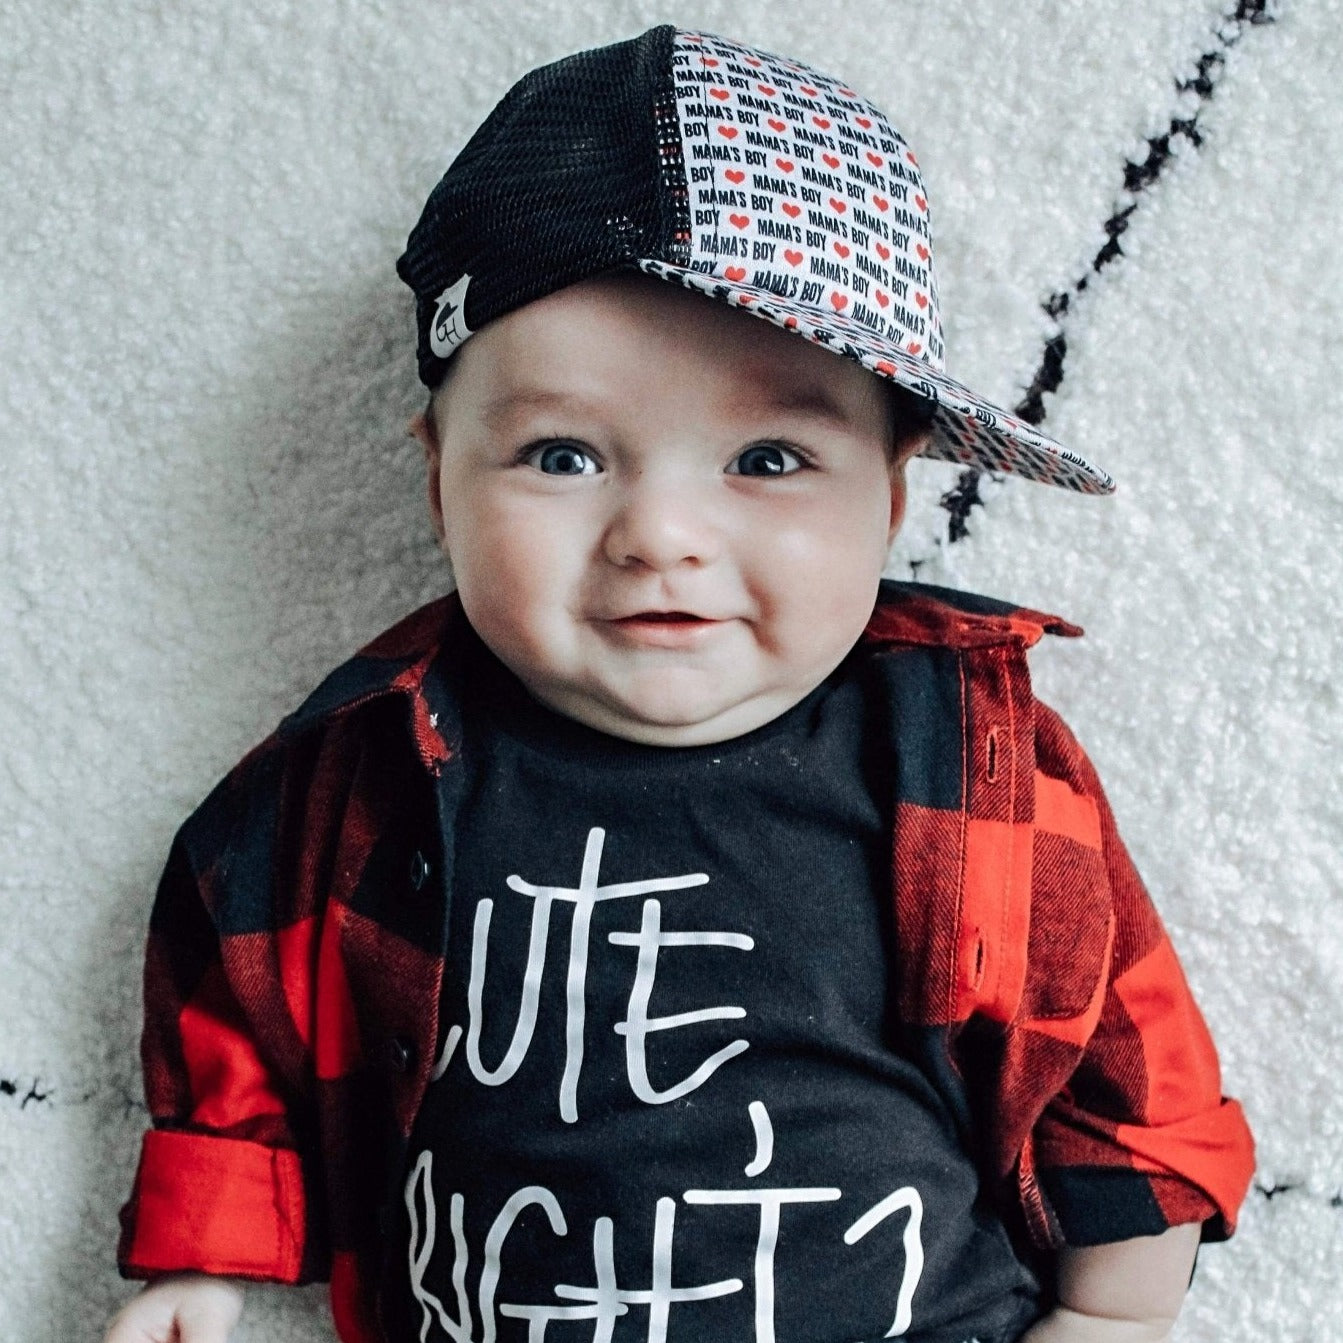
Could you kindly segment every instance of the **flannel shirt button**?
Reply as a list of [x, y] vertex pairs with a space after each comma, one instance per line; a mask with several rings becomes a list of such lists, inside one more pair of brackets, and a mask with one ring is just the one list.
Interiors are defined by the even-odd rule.
[[388, 1041], [387, 1052], [388, 1060], [394, 1070], [400, 1072], [405, 1072], [409, 1070], [413, 1057], [413, 1043], [403, 1037], [393, 1037]]
[[413, 855], [410, 867], [410, 881], [413, 888], [418, 892], [422, 889], [429, 876], [430, 867], [421, 850], [416, 850]]

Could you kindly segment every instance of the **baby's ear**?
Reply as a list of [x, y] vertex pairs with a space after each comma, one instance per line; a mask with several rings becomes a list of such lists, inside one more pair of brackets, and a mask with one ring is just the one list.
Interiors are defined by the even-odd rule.
[[895, 461], [902, 468], [912, 458], [920, 453], [929, 443], [933, 436], [932, 428], [926, 428], [912, 433], [898, 444], [895, 455]]
[[439, 547], [445, 548], [445, 528], [441, 489], [441, 450], [432, 416], [422, 409], [414, 415], [408, 423], [407, 434], [419, 442], [424, 453], [426, 469], [426, 490], [432, 525]]
[[422, 409], [412, 416], [407, 425], [407, 435], [416, 439], [420, 444], [427, 458], [439, 456], [440, 448], [437, 438], [436, 428], [426, 409]]
[[903, 522], [907, 503], [906, 465], [931, 439], [931, 429], [911, 434], [897, 444], [889, 464], [889, 475], [891, 487], [891, 510], [887, 544], [888, 548], [892, 544]]

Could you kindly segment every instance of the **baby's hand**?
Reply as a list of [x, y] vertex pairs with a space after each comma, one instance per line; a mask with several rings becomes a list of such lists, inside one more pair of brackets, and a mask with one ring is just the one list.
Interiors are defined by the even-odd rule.
[[232, 1280], [193, 1272], [169, 1275], [154, 1282], [126, 1305], [111, 1323], [103, 1343], [227, 1343], [241, 1314], [244, 1296], [242, 1284]]
[[1199, 1223], [1173, 1225], [1160, 1234], [1085, 1247], [1064, 1247], [1057, 1260], [1058, 1305], [1025, 1334], [1020, 1343], [1168, 1343], [1188, 1286], [1200, 1236]]

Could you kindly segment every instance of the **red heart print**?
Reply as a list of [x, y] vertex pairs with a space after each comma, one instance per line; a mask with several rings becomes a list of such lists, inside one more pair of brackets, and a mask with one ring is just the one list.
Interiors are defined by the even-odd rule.
[[880, 257], [884, 260], [888, 260], [891, 253], [890, 247], [878, 241], [874, 244]]
[[711, 87], [709, 91], [711, 96], [721, 101], [726, 100], [730, 97], [729, 90], [723, 88]]
[[883, 308], [888, 306], [890, 300], [889, 296], [879, 288], [875, 290], [875, 296], [878, 303]]
[[827, 153], [822, 153], [823, 160], [831, 169], [837, 169], [840, 164], [840, 159], [836, 156], [831, 155]]
[[823, 130], [828, 129], [831, 124], [830, 120], [813, 114], [813, 120], [816, 125]]
[[854, 120], [861, 128], [866, 129], [870, 128], [872, 124], [870, 118], [855, 115]]
[[916, 245], [916, 250], [921, 260], [928, 261], [930, 254], [929, 249], [921, 243]]
[[866, 157], [871, 164], [876, 167], [881, 167], [883, 163], [882, 156], [872, 151], [867, 151]]
[[889, 199], [880, 195], [874, 194], [871, 199], [874, 206], [880, 211], [885, 212], [889, 207]]
[[737, 300], [738, 304], [741, 306], [747, 306], [754, 300], [755, 296], [750, 294], [739, 294]]
[[727, 279], [733, 281], [740, 281], [744, 279], [746, 274], [745, 268], [740, 266], [728, 266], [724, 272]]
[[747, 64], [757, 68], [761, 65], [761, 61], [757, 58], [747, 56], [744, 58]]
[[922, 347], [920, 342], [909, 342], [906, 347], [909, 353], [918, 355]]
[[795, 267], [802, 263], [804, 257], [804, 252], [793, 249], [786, 249], [783, 255], [788, 264]]
[[850, 253], [850, 248], [846, 245], [838, 241], [834, 241], [834, 248], [837, 254], [842, 258], [847, 258]]
[[837, 91], [843, 96], [849, 98], [856, 97], [856, 93], [852, 90], [847, 88], [839, 88]]
[[912, 151], [906, 150], [906, 157], [908, 162], [915, 166], [918, 166], [918, 161]]
[[790, 316], [785, 319], [784, 325], [787, 329], [794, 330], [798, 329], [798, 319], [794, 316]]
[[782, 158], [776, 158], [776, 166], [785, 173], [792, 173], [794, 169], [795, 165], [792, 161]]
[[830, 301], [837, 311], [841, 310], [848, 304], [848, 297], [838, 292], [832, 292], [830, 296]]
[[916, 194], [914, 199], [917, 206], [920, 211], [926, 211], [927, 205], [926, 199], [920, 195]]
[[731, 139], [735, 138], [738, 132], [736, 126], [730, 126], [720, 125], [716, 128], [720, 134], [726, 138]]
[[815, 87], [801, 85], [800, 90], [806, 97], [814, 97], [818, 91]]
[[725, 177], [731, 182], [738, 184], [744, 181], [745, 176], [744, 171], [736, 169], [729, 169], [725, 171]]
[[784, 212], [795, 219], [801, 212], [801, 207], [795, 203], [783, 202], [781, 206]]
[[786, 123], [781, 120], [773, 118], [768, 118], [768, 124], [775, 132], [781, 132], [786, 128]]
[[773, 97], [776, 93], [776, 89], [772, 86], [761, 84], [756, 85], [760, 93], [767, 97]]
[[927, 307], [928, 302], [928, 298], [923, 292], [916, 292], [915, 297], [916, 304], [922, 309]]
[[731, 214], [729, 220], [733, 226], [739, 229], [744, 229], [749, 225], [751, 221], [749, 216], [741, 214]]
[[702, 58], [702, 62], [705, 66], [716, 67], [719, 63], [717, 59], [706, 56]]
[[844, 213], [847, 207], [845, 202], [836, 198], [832, 197], [829, 200], [830, 207], [838, 213]]
[[885, 360], [878, 360], [874, 366], [876, 372], [889, 376], [894, 376], [896, 370], [894, 364]]

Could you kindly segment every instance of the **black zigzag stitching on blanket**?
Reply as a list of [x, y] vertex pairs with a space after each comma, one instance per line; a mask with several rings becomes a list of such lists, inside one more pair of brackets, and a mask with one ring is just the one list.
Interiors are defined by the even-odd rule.
[[[1123, 189], [1136, 199], [1105, 221], [1106, 242], [1091, 261], [1090, 271], [1097, 272], [1124, 254], [1119, 241], [1145, 192], [1157, 182], [1170, 161], [1172, 142], [1180, 137], [1195, 149], [1204, 143], [1198, 124], [1203, 105], [1211, 99], [1225, 67], [1225, 52], [1239, 42], [1246, 28], [1274, 23], [1271, 0], [1238, 0], [1234, 12], [1224, 15], [1217, 31], [1218, 45], [1200, 56], [1194, 77], [1175, 81], [1176, 91], [1197, 94], [1200, 105], [1191, 118], [1172, 117], [1167, 131], [1147, 140], [1148, 152], [1143, 163], [1125, 162]], [[1054, 292], [1042, 306], [1059, 328], [1044, 347], [1037, 370], [1021, 401], [1012, 409], [1028, 423], [1039, 424], [1045, 419], [1043, 394], [1055, 391], [1062, 381], [1067, 350], [1066, 320], [1073, 298], [1087, 289], [1089, 273], [1085, 273], [1068, 288]], [[978, 489], [982, 472], [972, 467], [959, 473], [956, 486], [942, 495], [940, 504], [948, 513], [948, 541], [955, 542], [967, 537], [970, 509], [985, 506]]]
[[33, 1077], [31, 1084], [14, 1077], [0, 1076], [0, 1101], [14, 1101], [20, 1110], [27, 1109], [30, 1103], [48, 1109], [68, 1109], [81, 1106], [96, 1105], [108, 1114], [120, 1114], [123, 1118], [134, 1114], [148, 1116], [148, 1107], [134, 1092], [133, 1084], [127, 1079], [100, 1078], [76, 1093], [69, 1087], [60, 1087], [46, 1083], [39, 1077]]
[[[45, 1091], [39, 1090], [39, 1081], [35, 1078], [25, 1094], [19, 1102], [20, 1109], [25, 1109], [30, 1102], [41, 1104], [49, 1100], [52, 1093], [51, 1088]], [[17, 1097], [20, 1089], [18, 1081], [8, 1078], [0, 1078], [0, 1096], [7, 1098]]]
[[1343, 1210], [1343, 1186], [1328, 1194], [1318, 1193], [1308, 1188], [1303, 1179], [1277, 1179], [1273, 1177], [1262, 1179], [1256, 1179], [1251, 1186], [1253, 1193], [1269, 1203], [1284, 1195], [1299, 1197], [1318, 1203], [1323, 1203], [1333, 1210]]

